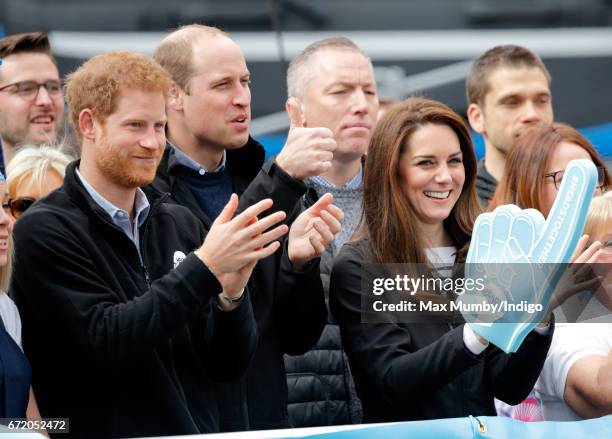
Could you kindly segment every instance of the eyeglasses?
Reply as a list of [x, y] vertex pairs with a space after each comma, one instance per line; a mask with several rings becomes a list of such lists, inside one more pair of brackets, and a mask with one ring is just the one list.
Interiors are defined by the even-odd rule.
[[62, 86], [60, 81], [51, 80], [41, 83], [34, 81], [25, 81], [13, 83], [0, 88], [0, 92], [12, 87], [11, 93], [15, 94], [26, 100], [34, 99], [37, 97], [41, 87], [45, 88], [48, 94], [52, 97], [56, 97], [61, 96], [62, 90]]
[[[565, 170], [553, 172], [544, 175], [544, 178], [552, 178], [556, 189], [559, 190], [563, 177]], [[607, 174], [606, 168], [602, 167], [597, 167], [598, 175], [597, 188], [601, 188], [604, 186], [606, 178], [606, 172]]]
[[10, 199], [5, 203], [2, 204], [2, 208], [7, 212], [11, 214], [15, 219], [19, 218], [36, 200], [27, 196], [22, 198], [14, 199]]

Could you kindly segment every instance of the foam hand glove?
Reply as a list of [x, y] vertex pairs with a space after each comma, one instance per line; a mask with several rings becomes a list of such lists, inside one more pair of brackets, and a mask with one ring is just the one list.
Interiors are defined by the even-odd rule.
[[470, 293], [460, 297], [464, 304], [470, 304], [486, 302], [496, 304], [504, 302], [515, 304], [543, 304], [543, 311], [537, 313], [502, 311], [503, 307], [488, 319], [462, 309], [462, 314], [473, 330], [482, 337], [507, 352], [516, 352], [527, 334], [535, 327], [545, 314], [555, 288], [563, 272], [564, 264], [569, 263], [583, 230], [589, 206], [593, 196], [597, 179], [597, 167], [589, 160], [573, 160], [566, 168], [561, 186], [549, 215], [546, 221], [539, 211], [532, 209], [521, 210], [515, 205], [500, 206], [491, 213], [481, 214], [476, 221], [466, 262], [466, 278], [485, 278], [487, 287], [480, 293]]

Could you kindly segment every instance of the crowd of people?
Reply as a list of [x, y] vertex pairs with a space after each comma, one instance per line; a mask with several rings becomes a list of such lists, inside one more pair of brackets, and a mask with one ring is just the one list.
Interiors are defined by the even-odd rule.
[[[570, 262], [610, 267], [612, 249], [611, 174], [595, 148], [573, 127], [554, 121], [549, 73], [541, 59], [527, 48], [511, 45], [492, 47], [476, 60], [467, 78], [467, 121], [443, 103], [419, 97], [388, 104], [380, 114], [373, 63], [355, 43], [344, 37], [322, 39], [306, 47], [288, 66], [286, 111], [291, 122], [285, 145], [277, 156], [266, 161], [264, 147], [250, 135], [251, 77], [241, 48], [223, 30], [193, 23], [167, 34], [151, 57], [123, 50], [93, 56], [62, 80], [47, 37], [40, 32], [8, 36], [0, 41], [0, 134], [2, 141], [0, 242], [0, 418], [69, 418], [70, 437], [138, 437], [431, 419], [498, 414], [520, 418], [518, 407], [534, 400], [543, 420], [575, 420], [612, 414], [612, 353], [611, 292], [604, 282], [569, 299], [585, 301], [586, 318], [605, 316], [599, 323], [569, 324], [559, 309], [546, 314], [513, 354], [502, 351], [464, 322], [362, 323], [364, 264], [428, 264], [444, 277], [465, 261], [477, 215], [507, 203], [549, 214], [569, 162], [586, 158], [597, 166], [598, 178], [586, 228]], [[477, 162], [469, 128], [485, 137], [485, 158]], [[599, 278], [610, 279], [604, 267]]]

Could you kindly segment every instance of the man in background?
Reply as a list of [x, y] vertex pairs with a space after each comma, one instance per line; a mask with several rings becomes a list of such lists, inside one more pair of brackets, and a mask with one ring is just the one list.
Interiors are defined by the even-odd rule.
[[491, 48], [476, 59], [466, 79], [466, 88], [468, 105], [467, 114], [469, 122], [473, 130], [483, 135], [485, 146], [485, 158], [479, 161], [477, 180], [477, 191], [483, 205], [487, 206], [503, 174], [506, 156], [520, 132], [526, 127], [536, 123], [552, 123], [553, 119], [552, 97], [550, 90], [551, 77], [541, 59], [529, 49], [514, 45], [503, 45]]
[[[290, 136], [316, 129], [331, 134], [335, 148], [319, 152], [328, 165], [318, 174], [304, 179], [309, 190], [304, 198], [305, 207], [310, 206], [326, 192], [333, 194], [335, 203], [345, 212], [342, 231], [336, 237], [321, 259], [321, 277], [327, 295], [333, 259], [344, 243], [350, 239], [361, 219], [363, 190], [363, 160], [376, 122], [379, 105], [372, 63], [363, 51], [351, 40], [341, 37], [317, 41], [305, 48], [289, 65], [287, 76], [288, 99], [285, 107], [291, 119]], [[333, 321], [329, 320], [318, 343], [313, 350], [300, 357], [286, 357], [290, 402], [289, 411], [293, 426], [335, 425], [361, 422], [361, 404], [356, 394], [347, 359], [342, 350], [339, 329]], [[283, 167], [285, 157], [278, 156], [277, 161]], [[293, 154], [285, 159], [297, 159], [297, 155]]]
[[35, 144], [54, 143], [62, 126], [64, 113], [64, 102], [58, 68], [51, 52], [51, 48], [47, 35], [38, 32], [13, 35], [0, 39], [0, 58], [2, 62], [0, 69], [0, 135], [2, 139], [2, 155], [0, 163], [0, 170], [4, 173], [4, 165], [10, 161], [19, 146], [26, 143]]

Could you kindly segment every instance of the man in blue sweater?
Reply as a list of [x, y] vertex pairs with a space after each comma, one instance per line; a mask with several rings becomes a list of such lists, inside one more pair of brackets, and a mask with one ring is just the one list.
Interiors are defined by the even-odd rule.
[[[288, 427], [286, 400], [287, 391], [282, 354], [300, 354], [310, 349], [318, 340], [327, 317], [323, 291], [319, 275], [319, 258], [340, 228], [341, 210], [330, 204], [331, 197], [327, 195], [322, 203], [297, 216], [301, 210], [299, 201], [307, 189], [302, 180], [328, 166], [329, 157], [319, 155], [318, 151], [334, 149], [335, 144], [328, 129], [303, 130], [290, 138], [285, 152], [264, 165], [265, 152], [262, 146], [249, 136], [250, 112], [250, 76], [244, 57], [239, 47], [220, 29], [199, 25], [191, 25], [179, 29], [166, 37], [155, 52], [155, 58], [170, 74], [173, 80], [167, 102], [167, 145], [152, 188], [170, 194], [169, 201], [188, 207], [208, 229], [233, 192], [241, 196], [238, 212], [266, 197], [275, 201], [272, 210], [282, 210], [290, 214], [287, 223], [292, 223], [288, 239], [289, 243], [299, 232], [302, 215], [311, 215], [317, 225], [308, 234], [316, 232], [321, 239], [312, 237], [306, 257], [296, 259], [291, 245], [285, 246], [279, 254], [258, 262], [249, 281], [252, 293], [250, 297], [258, 327], [259, 342], [253, 361], [245, 376], [238, 381], [217, 386], [221, 431], [229, 431]], [[285, 277], [300, 278], [305, 289], [283, 288]], [[297, 152], [304, 160], [286, 160], [288, 154], [294, 157]]]

